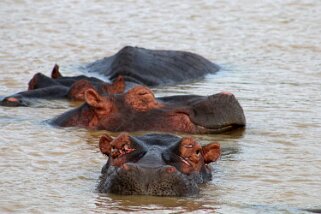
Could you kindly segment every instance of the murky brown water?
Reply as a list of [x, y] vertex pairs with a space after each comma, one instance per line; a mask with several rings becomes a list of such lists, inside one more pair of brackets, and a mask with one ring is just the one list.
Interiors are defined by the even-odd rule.
[[0, 108], [0, 212], [37, 213], [49, 212], [70, 213], [118, 213], [130, 211], [152, 212], [233, 213], [302, 213], [298, 208], [321, 208], [321, 113], [321, 1], [256, 1], [252, 0], [238, 1], [173, 1], [168, 2], [144, 1], [45, 1], [1, 0], [0, 5], [0, 95], [4, 96], [26, 89], [28, 80], [37, 72], [49, 73], [54, 63], [59, 63], [64, 74], [79, 74], [78, 66], [112, 54], [125, 45], [131, 45], [149, 48], [186, 50], [196, 52], [220, 64], [224, 69], [216, 75], [209, 76], [206, 80], [196, 83], [156, 89], [157, 95], [186, 94], [208, 95], [222, 91], [231, 91], [236, 95], [244, 108], [248, 123], [245, 133], [223, 135], [195, 136], [203, 143], [214, 140], [220, 141], [225, 153], [220, 161], [214, 165], [214, 180], [202, 188], [201, 196], [190, 198], [161, 198], [157, 197], [101, 195], [94, 191], [105, 158], [98, 152], [97, 141], [101, 132], [92, 132], [76, 128], [56, 129], [42, 122], [70, 108], [71, 104], [58, 101], [32, 108]]

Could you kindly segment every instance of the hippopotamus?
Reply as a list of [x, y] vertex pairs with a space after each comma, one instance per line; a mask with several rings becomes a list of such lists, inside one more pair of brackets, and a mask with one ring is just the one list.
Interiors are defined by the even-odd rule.
[[[92, 63], [85, 66], [88, 72], [94, 72], [102, 74], [109, 77], [112, 82], [119, 82], [118, 77], [123, 76], [125, 84], [122, 90], [116, 89], [118, 94], [122, 92], [138, 85], [154, 86], [165, 85], [189, 81], [194, 81], [204, 77], [206, 74], [215, 73], [219, 70], [219, 66], [213, 63], [201, 56], [193, 53], [182, 51], [156, 50], [152, 50], [136, 47], [126, 46], [114, 55]], [[76, 89], [94, 87], [98, 90], [105, 87], [106, 83], [104, 81], [94, 77], [89, 77], [84, 75], [72, 76], [63, 76], [60, 72], [57, 63], [53, 69], [50, 77], [40, 73], [35, 74], [28, 84], [28, 91], [24, 91], [5, 98], [0, 103], [0, 105], [7, 106], [28, 106], [32, 103], [29, 98], [55, 99], [60, 98], [70, 98], [69, 89], [78, 81]], [[75, 92], [77, 96], [76, 100], [83, 100], [82, 95], [77, 94], [83, 94], [83, 91]], [[75, 99], [76, 96], [71, 95], [71, 100]], [[80, 79], [84, 81], [79, 83]]]
[[108, 135], [104, 135], [100, 138], [99, 147], [102, 154], [108, 156], [108, 160], [101, 170], [100, 182], [97, 188], [99, 192], [126, 195], [143, 195], [166, 196], [190, 196], [199, 193], [199, 185], [207, 182], [212, 179], [212, 171], [209, 164], [216, 161], [220, 156], [220, 145], [215, 142], [202, 146], [191, 137], [181, 137], [169, 134], [149, 134], [141, 136], [132, 136], [127, 133], [122, 133], [114, 139]]
[[95, 72], [106, 76], [113, 80], [120, 75], [124, 77], [127, 82], [153, 87], [161, 85], [167, 85], [201, 79], [207, 74], [214, 74], [219, 70], [219, 66], [199, 55], [184, 51], [162, 50], [153, 50], [136, 47], [126, 46], [120, 50], [114, 55], [96, 61], [85, 66], [85, 69], [89, 72]]
[[112, 83], [108, 83], [98, 79], [94, 77], [88, 77], [83, 75], [70, 77], [63, 77], [59, 71], [58, 65], [55, 65], [52, 72], [51, 78], [41, 73], [35, 74], [28, 84], [28, 90], [20, 92], [10, 96], [6, 97], [1, 101], [0, 100], [0, 105], [5, 106], [9, 106], [13, 107], [20, 106], [30, 106], [35, 99], [67, 99], [71, 101], [84, 101], [84, 92], [88, 89], [92, 88], [102, 95], [107, 94], [116, 93], [120, 93], [124, 92], [125, 88], [125, 82], [123, 76], [118, 76]]
[[[83, 67], [89, 72], [95, 72], [110, 78], [112, 82], [120, 76], [123, 76], [129, 88], [136, 85], [143, 85], [151, 87], [162, 85], [175, 84], [175, 83], [199, 80], [207, 74], [214, 74], [220, 69], [219, 66], [201, 56], [194, 53], [184, 51], [164, 50], [153, 50], [136, 47], [126, 46], [112, 56], [104, 58], [88, 64]], [[33, 89], [45, 87], [56, 84], [68, 86], [70, 87], [74, 82], [83, 79], [85, 79], [91, 82], [99, 82], [103, 81], [94, 77], [89, 77], [84, 75], [72, 76], [67, 77], [62, 75], [59, 70], [59, 66], [56, 64], [53, 69], [50, 78], [42, 76], [35, 76], [29, 83], [29, 89]]]
[[246, 121], [243, 110], [239, 103], [233, 94], [228, 92], [223, 92], [209, 96], [187, 95], [171, 96], [155, 98], [154, 94], [149, 88], [142, 86], [136, 86], [125, 93], [119, 94], [111, 94], [107, 96], [102, 96], [93, 89], [88, 89], [85, 93], [85, 103], [77, 108], [70, 110], [51, 120], [51, 124], [64, 127], [76, 126], [93, 129], [106, 130], [114, 132], [125, 131], [131, 132], [134, 131], [149, 131], [180, 132], [200, 134], [207, 133], [218, 133], [245, 126]]

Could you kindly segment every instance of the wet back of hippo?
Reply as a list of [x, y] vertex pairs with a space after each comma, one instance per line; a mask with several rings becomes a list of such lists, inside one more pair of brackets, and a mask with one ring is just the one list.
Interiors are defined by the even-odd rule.
[[202, 79], [207, 74], [214, 73], [219, 70], [219, 66], [213, 63], [201, 56], [190, 52], [165, 50], [151, 50], [142, 48], [126, 46], [113, 56], [107, 57], [87, 65], [86, 67], [89, 72], [96, 72], [108, 76], [112, 81], [120, 75], [124, 76], [126, 81], [149, 86], [168, 85], [176, 83], [192, 81]]

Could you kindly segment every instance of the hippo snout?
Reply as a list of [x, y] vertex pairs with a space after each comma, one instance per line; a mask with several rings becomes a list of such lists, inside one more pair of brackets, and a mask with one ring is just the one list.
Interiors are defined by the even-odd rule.
[[187, 195], [196, 194], [199, 192], [197, 184], [193, 181], [187, 178], [188, 176], [181, 173], [175, 167], [168, 165], [158, 166], [141, 166], [134, 163], [127, 163], [116, 169], [114, 174], [110, 177], [109, 190], [108, 192], [117, 194], [128, 195], [139, 195], [174, 196], [183, 196]]
[[236, 98], [233, 93], [227, 92], [222, 92], [208, 97], [207, 99], [197, 103], [193, 107], [193, 115], [191, 115], [191, 120], [199, 126], [209, 129], [217, 130], [224, 129], [231, 127], [241, 126], [245, 126], [246, 122], [244, 112], [240, 104]]
[[25, 101], [22, 97], [17, 95], [18, 96], [7, 97], [0, 101], [0, 105], [3, 106], [11, 107], [28, 106], [28, 102]]

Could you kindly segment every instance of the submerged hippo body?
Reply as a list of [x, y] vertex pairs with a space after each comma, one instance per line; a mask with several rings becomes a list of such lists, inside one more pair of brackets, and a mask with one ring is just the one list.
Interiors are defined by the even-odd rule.
[[59, 68], [56, 64], [52, 72], [51, 78], [43, 74], [39, 73], [35, 74], [28, 84], [28, 90], [20, 92], [10, 96], [6, 97], [1, 101], [0, 100], [0, 105], [5, 106], [9, 106], [13, 107], [20, 106], [28, 106], [32, 105], [35, 99], [67, 99], [73, 101], [84, 101], [84, 92], [88, 89], [92, 88], [102, 95], [107, 94], [116, 93], [120, 93], [124, 92], [125, 88], [125, 83], [124, 79], [120, 76], [112, 83], [107, 83], [103, 81], [93, 77], [88, 77], [83, 75], [79, 76], [69, 77], [64, 77], [59, 73]]
[[234, 96], [229, 93], [220, 93], [209, 96], [186, 95], [155, 98], [153, 94], [148, 88], [141, 86], [137, 86], [125, 93], [106, 96], [101, 96], [92, 89], [85, 91], [85, 99], [86, 103], [79, 107], [63, 114], [52, 120], [52, 124], [65, 127], [74, 126], [96, 129], [106, 130], [115, 132], [124, 131], [164, 131], [194, 133], [218, 133], [230, 130], [241, 126], [245, 126], [245, 117], [242, 108]]
[[203, 146], [198, 143], [191, 137], [186, 137], [182, 138], [174, 135], [164, 134], [150, 134], [142, 136], [133, 137], [124, 132], [114, 139], [107, 135], [102, 136], [100, 140], [99, 145], [101, 152], [109, 157], [107, 162], [100, 173], [102, 173], [98, 187], [98, 192], [128, 195], [145, 195], [168, 196], [188, 196], [197, 194], [199, 191], [199, 185], [208, 181], [212, 178], [211, 168], [206, 164], [216, 161], [220, 155], [220, 147], [218, 143], [213, 143]]
[[194, 80], [198, 80], [202, 78], [207, 74], [214, 73], [220, 70], [218, 66], [201, 56], [193, 53], [181, 51], [159, 50], [152, 50], [136, 47], [126, 46], [114, 55], [97, 61], [86, 66], [87, 72], [95, 72], [107, 76], [112, 80], [116, 78], [120, 75], [124, 77], [126, 81], [142, 85], [151, 86], [165, 85]]

